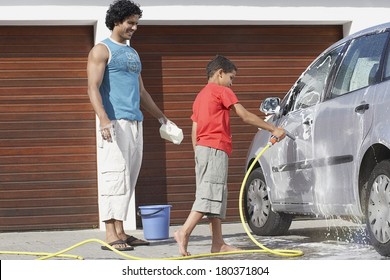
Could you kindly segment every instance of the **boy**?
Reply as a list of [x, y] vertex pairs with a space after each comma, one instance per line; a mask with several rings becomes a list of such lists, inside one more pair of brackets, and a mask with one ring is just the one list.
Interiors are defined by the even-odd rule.
[[230, 88], [238, 68], [228, 59], [219, 55], [207, 64], [207, 70], [208, 83], [198, 94], [193, 105], [192, 124], [192, 142], [195, 153], [196, 169], [196, 198], [191, 211], [184, 225], [173, 234], [179, 246], [179, 251], [182, 256], [189, 256], [187, 249], [189, 237], [197, 224], [205, 214], [209, 220], [212, 238], [211, 253], [234, 251], [240, 250], [223, 242], [221, 220], [225, 218], [227, 201], [227, 187], [228, 159], [232, 151], [232, 144], [230, 128], [230, 110], [232, 110], [246, 123], [270, 131], [275, 138], [279, 141], [285, 137], [285, 131], [281, 128], [277, 128], [247, 110], [240, 104], [236, 95]]

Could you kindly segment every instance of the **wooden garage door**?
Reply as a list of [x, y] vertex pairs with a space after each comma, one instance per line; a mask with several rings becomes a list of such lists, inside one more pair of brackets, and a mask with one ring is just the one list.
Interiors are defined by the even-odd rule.
[[[252, 112], [260, 115], [258, 108], [262, 99], [268, 96], [283, 96], [310, 62], [328, 46], [342, 38], [342, 26], [144, 26], [140, 25], [131, 43], [139, 51], [143, 64], [143, 77], [146, 87], [168, 116], [184, 130], [185, 137], [183, 143], [179, 146], [162, 141], [158, 134], [158, 123], [146, 114], [145, 133], [144, 162], [136, 192], [138, 205], [161, 204], [172, 204], [171, 224], [183, 223], [191, 208], [195, 191], [194, 162], [190, 135], [191, 127], [191, 106], [196, 94], [206, 84], [205, 66], [210, 59], [217, 54], [225, 55], [234, 61], [239, 69], [233, 87], [243, 105]], [[227, 215], [227, 221], [239, 221], [238, 201], [239, 191], [244, 174], [245, 157], [256, 128], [244, 124], [236, 117], [232, 115], [233, 152], [229, 164], [229, 197]]]
[[0, 26], [0, 231], [17, 230], [50, 229], [97, 227], [98, 223], [95, 130], [95, 117], [87, 95], [86, 65], [87, 55], [93, 44], [93, 26], [28, 26]]

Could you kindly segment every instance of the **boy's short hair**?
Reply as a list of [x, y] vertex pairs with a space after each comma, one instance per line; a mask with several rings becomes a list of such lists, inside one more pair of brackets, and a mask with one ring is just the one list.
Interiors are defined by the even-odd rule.
[[208, 79], [212, 77], [217, 70], [222, 69], [224, 73], [230, 73], [234, 71], [237, 71], [237, 66], [236, 68], [235, 64], [225, 57], [221, 55], [216, 55], [215, 58], [208, 63], [206, 68], [207, 76]]
[[116, 0], [110, 5], [108, 11], [107, 9], [105, 23], [108, 28], [111, 32], [114, 28], [116, 23], [121, 23], [128, 17], [134, 15], [139, 15], [140, 19], [142, 16], [142, 10], [140, 9], [140, 5], [133, 2], [134, 1], [126, 0]]

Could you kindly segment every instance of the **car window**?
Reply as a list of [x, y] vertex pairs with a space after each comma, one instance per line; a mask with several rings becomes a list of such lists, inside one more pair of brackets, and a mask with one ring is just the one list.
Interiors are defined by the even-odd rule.
[[388, 80], [389, 78], [390, 80], [390, 46], [388, 46], [387, 51], [387, 55], [385, 63], [385, 65], [384, 78]]
[[283, 112], [285, 115], [288, 111], [297, 110], [309, 107], [319, 103], [323, 94], [332, 68], [343, 46], [340, 46], [335, 49], [323, 55], [313, 62], [301, 76], [292, 88], [287, 96], [287, 99], [283, 100], [284, 105]]
[[366, 87], [375, 83], [382, 53], [387, 40], [388, 32], [361, 37], [353, 40], [347, 50], [343, 60], [341, 63], [337, 73], [334, 85], [331, 91], [332, 98]]

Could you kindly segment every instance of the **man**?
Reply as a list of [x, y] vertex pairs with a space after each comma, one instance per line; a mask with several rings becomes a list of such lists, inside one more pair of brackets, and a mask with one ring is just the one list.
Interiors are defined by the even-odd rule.
[[[93, 47], [89, 54], [87, 67], [88, 81], [88, 93], [91, 103], [100, 123], [100, 129], [97, 135], [98, 139], [98, 163], [100, 172], [99, 176], [100, 186], [99, 190], [100, 198], [99, 202], [100, 218], [105, 222], [106, 234], [106, 242], [117, 250], [125, 251], [132, 250], [133, 246], [150, 244], [148, 242], [126, 234], [123, 227], [123, 222], [126, 218], [130, 200], [133, 194], [140, 169], [142, 158], [143, 143], [142, 128], [143, 115], [140, 109], [140, 105], [163, 124], [169, 121], [155, 103], [145, 88], [141, 75], [141, 63], [137, 52], [126, 43], [131, 39], [137, 29], [138, 22], [142, 15], [142, 11], [138, 5], [128, 0], [116, 0], [110, 6], [106, 15], [106, 26], [112, 31], [111, 36]], [[109, 249], [105, 245], [101, 249]]]

